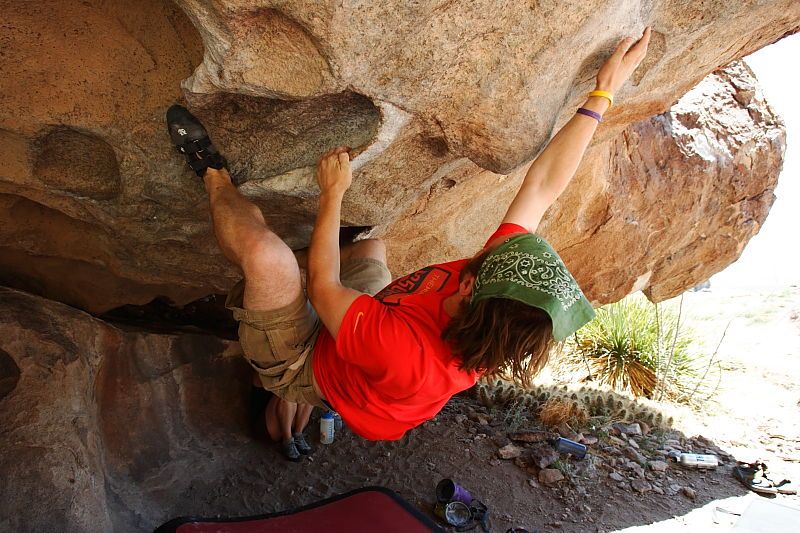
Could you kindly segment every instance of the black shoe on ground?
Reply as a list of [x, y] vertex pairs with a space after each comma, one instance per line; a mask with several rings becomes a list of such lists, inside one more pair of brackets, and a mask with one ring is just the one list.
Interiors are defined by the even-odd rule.
[[293, 433], [293, 440], [299, 452], [304, 455], [309, 455], [313, 452], [313, 448], [309, 445], [305, 439], [304, 435], [301, 431], [300, 433]]
[[185, 156], [189, 165], [200, 178], [205, 174], [207, 168], [221, 169], [227, 167], [227, 162], [212, 143], [202, 123], [184, 107], [176, 104], [169, 108], [166, 115], [167, 126], [170, 137], [177, 150]]

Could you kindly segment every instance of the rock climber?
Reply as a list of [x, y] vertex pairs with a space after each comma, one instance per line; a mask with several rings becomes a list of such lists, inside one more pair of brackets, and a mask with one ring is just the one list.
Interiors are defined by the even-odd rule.
[[[336, 410], [355, 433], [370, 440], [394, 440], [437, 414], [451, 396], [474, 385], [479, 377], [505, 372], [525, 384], [546, 362], [551, 346], [569, 336], [595, 316], [592, 308], [558, 254], [535, 232], [543, 215], [570, 182], [605, 111], [612, 105], [614, 94], [645, 57], [651, 32], [648, 26], [639, 40], [624, 38], [598, 71], [595, 89], [530, 166], [497, 231], [489, 237], [484, 248], [471, 258], [429, 266], [391, 282], [384, 243], [372, 238], [339, 248], [341, 202], [352, 181], [348, 148], [334, 147], [319, 158], [316, 175], [320, 191], [319, 208], [308, 252], [306, 292], [302, 288], [300, 268], [293, 252], [267, 225], [260, 209], [241, 195], [231, 181], [226, 160], [211, 142], [203, 125], [183, 107], [174, 106], [166, 113], [170, 138], [206, 186], [217, 241], [225, 256], [242, 270], [244, 279], [230, 291], [226, 304], [240, 323], [239, 336], [244, 353], [265, 388], [287, 403]], [[294, 419], [300, 407], [274, 408], [275, 416]]]

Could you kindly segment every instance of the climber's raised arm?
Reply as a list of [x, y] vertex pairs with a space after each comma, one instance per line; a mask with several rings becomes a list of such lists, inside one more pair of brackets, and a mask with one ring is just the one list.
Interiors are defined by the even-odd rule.
[[551, 140], [539, 156], [533, 161], [517, 194], [502, 222], [517, 224], [535, 233], [542, 216], [563, 191], [573, 177], [603, 114], [610, 106], [610, 98], [627, 80], [646, 55], [651, 30], [648, 26], [637, 43], [631, 37], [621, 41], [615, 51], [598, 72], [595, 91], [608, 93], [609, 98], [602, 96], [590, 96], [576, 114]]
[[320, 205], [309, 248], [307, 283], [308, 297], [326, 328], [335, 338], [345, 314], [350, 306], [362, 293], [343, 286], [340, 280], [340, 258], [339, 237], [341, 206], [344, 194], [352, 182], [352, 175], [349, 156], [345, 147], [338, 147], [329, 151], [320, 158], [317, 168], [317, 179], [320, 189]]

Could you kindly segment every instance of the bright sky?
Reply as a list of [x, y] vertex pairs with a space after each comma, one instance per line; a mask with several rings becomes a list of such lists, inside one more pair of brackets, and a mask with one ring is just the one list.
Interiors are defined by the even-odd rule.
[[744, 59], [756, 74], [767, 100], [773, 108], [784, 120], [787, 132], [787, 144], [783, 169], [775, 191], [776, 199], [761, 230], [747, 245], [739, 260], [711, 279], [712, 289], [776, 289], [800, 284], [800, 195], [800, 97], [798, 93], [800, 78], [797, 67], [800, 54], [800, 34], [796, 34], [760, 50]]

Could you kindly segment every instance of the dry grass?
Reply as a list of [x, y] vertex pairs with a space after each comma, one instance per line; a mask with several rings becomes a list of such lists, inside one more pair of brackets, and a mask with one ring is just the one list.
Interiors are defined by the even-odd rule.
[[567, 398], [551, 398], [544, 403], [539, 414], [539, 418], [545, 426], [556, 427], [563, 423], [570, 423], [575, 426], [581, 426], [588, 420], [588, 414], [584, 406], [574, 400]]

